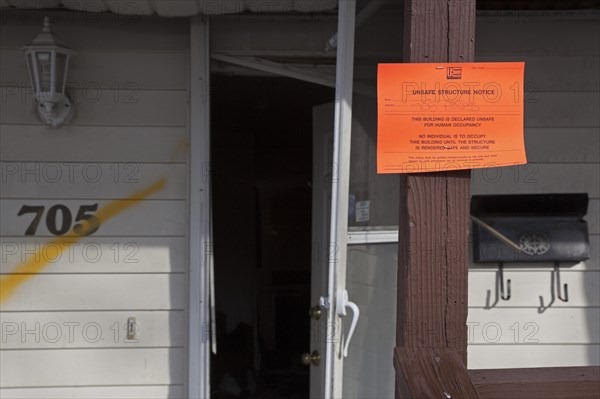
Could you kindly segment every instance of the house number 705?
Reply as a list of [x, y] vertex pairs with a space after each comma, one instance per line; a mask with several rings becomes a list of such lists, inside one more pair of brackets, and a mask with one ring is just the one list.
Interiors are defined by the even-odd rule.
[[[73, 219], [71, 212], [68, 207], [62, 204], [57, 204], [50, 207], [47, 212], [45, 220], [47, 229], [51, 234], [60, 236], [66, 234], [71, 228]], [[75, 234], [83, 236], [91, 235], [99, 229], [100, 221], [93, 213], [98, 209], [98, 204], [81, 205], [75, 218], [75, 222], [82, 222], [74, 224], [73, 229]], [[30, 213], [36, 214], [26, 230], [24, 235], [34, 235], [36, 232], [45, 210], [45, 206], [39, 205], [33, 206], [27, 205], [23, 205], [19, 211], [17, 216], [21, 216]], [[83, 223], [87, 221], [87, 225]]]

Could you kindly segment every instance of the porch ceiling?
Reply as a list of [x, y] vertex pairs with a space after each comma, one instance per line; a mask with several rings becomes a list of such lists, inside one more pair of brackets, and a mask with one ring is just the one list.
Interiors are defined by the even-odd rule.
[[195, 15], [200, 13], [210, 15], [230, 14], [246, 12], [251, 13], [316, 13], [331, 10], [337, 7], [337, 0], [203, 0], [129, 0], [125, 1], [113, 0], [0, 0], [0, 8], [31, 9], [65, 9], [88, 12], [109, 12], [132, 15], [157, 15], [165, 17], [183, 17]]

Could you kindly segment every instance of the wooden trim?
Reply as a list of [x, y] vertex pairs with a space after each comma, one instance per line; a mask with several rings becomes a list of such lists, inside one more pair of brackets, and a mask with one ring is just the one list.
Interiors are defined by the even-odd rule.
[[417, 347], [456, 348], [466, 365], [467, 334], [466, 327], [467, 312], [468, 242], [468, 229], [470, 174], [466, 171], [403, 176], [401, 180], [401, 223], [399, 238], [397, 346]]
[[[336, 311], [337, 303], [337, 293], [345, 289], [346, 281], [348, 216], [348, 200], [349, 194], [351, 137], [353, 84], [356, 0], [347, 0], [339, 3], [337, 60], [336, 65], [336, 100], [334, 108], [333, 139], [333, 164], [338, 166], [336, 178], [331, 179], [331, 207], [329, 237], [329, 242], [336, 248], [335, 255], [328, 258], [328, 295], [331, 305], [327, 313], [327, 320], [328, 332], [332, 331], [329, 327], [340, 325], [342, 318]], [[343, 394], [343, 366], [344, 358], [338, 355], [342, 350], [343, 340], [333, 340], [327, 339], [326, 344], [325, 364], [320, 367], [325, 367], [324, 377], [325, 381], [324, 399], [341, 398]]]
[[[467, 294], [468, 270], [468, 231], [470, 188], [470, 171], [454, 171], [400, 176], [400, 189], [397, 324], [395, 359], [396, 371], [396, 397], [409, 398], [478, 397], [466, 373], [467, 353], [467, 337], [466, 322], [468, 309]], [[404, 12], [404, 57], [406, 62], [470, 62], [474, 61], [475, 1], [445, 0], [406, 0]]]
[[189, 342], [188, 359], [187, 398], [209, 398], [210, 374], [211, 325], [209, 305], [210, 301], [209, 265], [212, 254], [210, 250], [212, 241], [210, 226], [211, 209], [210, 202], [210, 172], [208, 168], [210, 164], [210, 139], [209, 135], [210, 99], [208, 85], [210, 73], [209, 28], [209, 17], [201, 16], [190, 17], [190, 67], [189, 71], [190, 91], [190, 116], [189, 201], [189, 273], [188, 338]]
[[396, 347], [394, 353], [394, 364], [397, 376], [396, 389], [401, 398], [478, 398], [478, 394], [473, 385], [461, 356], [456, 350], [445, 348], [418, 348]]
[[527, 397], [529, 399], [542, 399], [565, 398], [577, 399], [586, 398], [600, 398], [600, 366], [589, 367], [536, 368], [477, 370], [469, 370], [468, 372], [480, 398], [491, 399], [498, 399]]
[[[470, 187], [470, 170], [408, 175], [402, 175], [400, 179], [400, 197], [397, 346], [428, 348], [455, 348], [466, 365], [467, 333], [466, 329], [467, 307], [468, 250], [468, 230]], [[405, 57], [407, 62], [471, 62], [474, 58], [475, 2], [435, 0], [426, 2], [413, 0], [405, 3]]]
[[581, 9], [585, 10], [594, 9], [600, 9], [600, 4], [595, 0], [520, 0], [477, 0], [477, 10], [577, 10]]
[[[394, 356], [394, 364], [396, 371], [396, 398], [598, 398], [600, 394], [600, 367], [579, 367], [466, 371], [467, 332], [466, 327], [467, 308], [468, 238], [470, 171], [452, 171], [454, 172], [402, 175], [400, 179], [400, 202], [398, 276], [397, 341]], [[473, 62], [474, 55], [475, 1], [446, 0], [406, 0], [405, 5], [405, 23], [404, 53], [406, 62]]]

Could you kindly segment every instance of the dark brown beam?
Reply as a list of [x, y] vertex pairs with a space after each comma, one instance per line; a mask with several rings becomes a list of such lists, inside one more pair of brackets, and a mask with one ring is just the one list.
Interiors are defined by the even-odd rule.
[[[467, 343], [466, 320], [467, 316], [468, 236], [470, 190], [470, 170], [402, 175], [400, 179], [400, 199], [397, 324], [397, 347], [395, 351], [397, 397], [408, 398], [434, 397], [443, 398], [435, 379], [438, 374], [425, 371], [437, 370], [445, 375], [451, 375], [456, 369], [456, 358], [461, 363], [466, 375]], [[406, 0], [404, 12], [404, 61], [415, 63], [440, 62], [474, 62], [475, 1], [437, 0]], [[462, 384], [452, 397], [477, 397], [473, 387], [461, 375]], [[444, 362], [427, 364], [432, 358], [422, 354], [433, 350], [437, 353], [453, 353], [452, 359]], [[429, 386], [437, 387], [429, 397]], [[414, 373], [415, 367], [424, 373]], [[418, 356], [419, 349], [425, 351]]]
[[600, 3], [596, 0], [477, 0], [477, 10], [563, 10], [573, 10], [600, 9]]
[[540, 399], [555, 399], [564, 398], [575, 399], [592, 398], [596, 399], [600, 397], [600, 366], [592, 367], [531, 368], [527, 369], [508, 369], [472, 370], [468, 372], [480, 398], [493, 399], [517, 398]]
[[445, 348], [395, 348], [394, 361], [397, 376], [396, 383], [397, 396], [404, 398], [440, 398], [444, 399], [455, 398], [465, 399], [479, 398], [463, 362], [456, 350]]
[[454, 172], [401, 176], [400, 212], [401, 224], [399, 239], [400, 245], [399, 249], [397, 346], [429, 348], [434, 347], [438, 348], [449, 347], [457, 350], [466, 365], [467, 332], [466, 327], [467, 309], [468, 237], [470, 173], [463, 171]]
[[[468, 236], [470, 186], [470, 170], [421, 174], [401, 175], [400, 199], [397, 345], [403, 347], [440, 348], [447, 347], [456, 349], [466, 365], [467, 332], [466, 327], [467, 308]], [[473, 62], [474, 56], [475, 2], [438, 0], [426, 1], [406, 1], [405, 16], [405, 62]]]
[[[466, 371], [467, 333], [466, 329], [467, 303], [469, 198], [470, 194], [470, 171], [454, 172], [402, 175], [400, 179], [400, 202], [397, 329], [397, 344], [394, 355], [394, 364], [396, 371], [396, 398], [600, 398], [600, 367], [481, 370]], [[404, 51], [406, 62], [472, 62], [474, 57], [475, 1], [407, 0], [405, 8], [405, 26]]]

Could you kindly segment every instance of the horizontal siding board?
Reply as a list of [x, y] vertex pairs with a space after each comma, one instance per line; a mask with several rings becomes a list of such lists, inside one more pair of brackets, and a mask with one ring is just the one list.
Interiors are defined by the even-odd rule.
[[[70, 90], [69, 94], [75, 108], [73, 119], [68, 124], [73, 125], [120, 126], [185, 126], [187, 122], [187, 90], [141, 90], [135, 93], [131, 98], [121, 97], [122, 91], [117, 91], [113, 89], [99, 89], [87, 88]], [[4, 101], [0, 110], [0, 119], [6, 124], [36, 124], [43, 125], [35, 109], [36, 105], [30, 91], [23, 92], [13, 87], [0, 87], [0, 96]], [[54, 129], [48, 127], [49, 133]]]
[[590, 236], [590, 259], [583, 261], [588, 269], [592, 270], [596, 269], [600, 270], [600, 235]]
[[[31, 312], [23, 313], [11, 312], [2, 314], [2, 329], [3, 335], [2, 350], [41, 349], [66, 349], [99, 348], [181, 347], [185, 345], [184, 328], [184, 311], [121, 311], [117, 312]], [[127, 319], [134, 316], [136, 320], [137, 332], [134, 339], [127, 339]]]
[[185, 350], [181, 349], [153, 348], [155, 349], [106, 349], [100, 350], [90, 349], [54, 350], [3, 351], [0, 360], [1, 371], [0, 376], [0, 383], [4, 388], [29, 386], [33, 385], [50, 387], [55, 386], [100, 386], [105, 385], [182, 384], [185, 378], [184, 369]]
[[597, 164], [557, 164], [531, 163], [529, 164], [498, 168], [478, 169], [473, 171], [472, 190], [472, 195], [487, 194], [522, 194], [545, 193], [588, 193], [591, 198], [600, 198], [600, 170]]
[[0, 273], [4, 274], [13, 271], [22, 263], [36, 256], [49, 262], [48, 266], [43, 269], [42, 273], [159, 273], [184, 272], [187, 264], [185, 252], [187, 245], [185, 238], [155, 237], [84, 237], [62, 253], [46, 252], [40, 249], [50, 239], [33, 237], [21, 238], [0, 238], [0, 245], [1, 260], [0, 265]]
[[525, 62], [525, 90], [530, 92], [535, 91], [596, 91], [600, 90], [600, 78], [597, 72], [600, 68], [600, 56], [580, 55], [565, 56], [557, 55], [533, 55], [529, 53], [515, 55], [511, 54], [494, 55], [488, 54], [476, 55], [476, 62]]
[[60, 129], [50, 129], [44, 125], [3, 125], [0, 131], [0, 160], [11, 162], [42, 161], [53, 162], [106, 162], [110, 163], [149, 162], [157, 163], [176, 162], [186, 162], [188, 153], [188, 130], [184, 127], [124, 127], [82, 126], [63, 125]]
[[527, 157], [530, 163], [600, 163], [600, 127], [590, 128], [529, 128], [525, 129], [525, 142]]
[[112, 199], [125, 198], [152, 185], [160, 178], [164, 178], [166, 182], [165, 187], [153, 195], [152, 199], [186, 199], [186, 176], [187, 166], [183, 164], [155, 164], [130, 162], [124, 163], [100, 163], [86, 162], [78, 163], [56, 162], [0, 162], [1, 179], [0, 198], [7, 199], [35, 198], [42, 199], [60, 199], [65, 198], [92, 199], [99, 198]]
[[[175, 200], [144, 200], [137, 203], [130, 201], [134, 205], [102, 223], [99, 228], [91, 237], [102, 236], [181, 236], [186, 234], [187, 211], [185, 205], [185, 201]], [[47, 207], [35, 234], [37, 236], [52, 236], [48, 230], [45, 222], [50, 207], [59, 204], [66, 206], [70, 211], [74, 220], [80, 206], [98, 204], [99, 210], [113, 201], [105, 200], [38, 200], [34, 199], [22, 200], [7, 199], [0, 201], [0, 206], [3, 222], [0, 226], [0, 236], [24, 236], [24, 235], [34, 217], [33, 213], [18, 216], [18, 212], [24, 204], [33, 206], [40, 205]], [[57, 222], [58, 226], [62, 222]]]
[[498, 308], [493, 310], [475, 309], [469, 309], [467, 324], [469, 328], [469, 344], [488, 344], [493, 345], [512, 344], [538, 345], [559, 344], [600, 344], [600, 308], [552, 308], [543, 313], [539, 313], [534, 309]]
[[525, 95], [524, 114], [524, 123], [525, 127], [566, 127], [570, 128], [581, 127], [596, 127], [600, 126], [600, 115], [597, 111], [600, 107], [600, 92], [540, 92], [529, 95]]
[[500, 55], [528, 54], [533, 55], [599, 55], [600, 25], [592, 21], [597, 21], [597, 16], [591, 16], [587, 20], [583, 19], [563, 20], [544, 19], [544, 17], [530, 17], [527, 13], [518, 12], [514, 15], [510, 16], [497, 15], [492, 17], [477, 17], [475, 51], [480, 56], [485, 54]]
[[[72, 58], [69, 66], [67, 86], [71, 88], [88, 88], [117, 89], [121, 90], [120, 96], [124, 98], [135, 94], [135, 90], [175, 90], [188, 90], [188, 54], [184, 51], [154, 52], [128, 52], [116, 51], [90, 52], [84, 50]], [[0, 84], [4, 86], [17, 86], [22, 90], [30, 90], [30, 85], [26, 62], [23, 52], [19, 50], [2, 50], [2, 57], [0, 61], [0, 67], [2, 75]]]
[[[551, 278], [551, 270], [525, 271], [511, 267], [511, 264], [505, 264], [504, 273], [505, 280], [511, 279], [511, 298], [507, 301], [501, 300], [497, 292], [496, 267], [485, 271], [469, 272], [469, 285], [468, 290], [469, 306], [474, 313], [496, 302], [493, 310], [488, 310], [489, 315], [497, 315], [496, 309], [519, 307], [528, 308], [534, 310], [540, 307], [540, 295], [543, 299], [546, 307], [550, 301], [552, 293], [555, 288], [555, 283]], [[593, 307], [600, 308], [600, 271], [572, 271], [567, 268], [561, 269], [561, 284], [568, 284], [569, 302], [562, 302], [557, 298], [548, 312], [552, 312], [554, 308], [577, 307]], [[489, 289], [491, 298], [487, 299]], [[526, 314], [532, 311], [528, 310]]]
[[15, 290], [2, 305], [2, 311], [72, 311], [95, 310], [160, 310], [183, 309], [185, 297], [185, 278], [183, 274], [147, 274], [143, 275], [82, 274], [71, 275], [67, 274], [40, 274], [31, 277]]
[[123, 399], [138, 399], [142, 398], [147, 399], [182, 398], [186, 396], [182, 385], [148, 385], [146, 386], [88, 387], [53, 387], [0, 389], [0, 397], [4, 399], [54, 399], [77, 398], [112, 399], [116, 398]]
[[53, 32], [66, 41], [68, 46], [76, 51], [84, 50], [115, 51], [128, 51], [137, 52], [150, 51], [159, 52], [167, 50], [180, 50], [187, 51], [189, 47], [189, 18], [168, 18], [150, 17], [105, 13], [92, 13], [73, 11], [53, 11], [45, 10], [41, 12], [3, 12], [0, 28], [0, 49], [19, 50], [25, 45], [31, 42], [41, 29], [44, 16], [50, 16]]
[[477, 369], [521, 368], [542, 367], [564, 367], [577, 366], [600, 365], [600, 345], [595, 344], [551, 345], [534, 344], [530, 345], [519, 344], [507, 345], [498, 345], [489, 344], [485, 345], [468, 345], [468, 369]]

